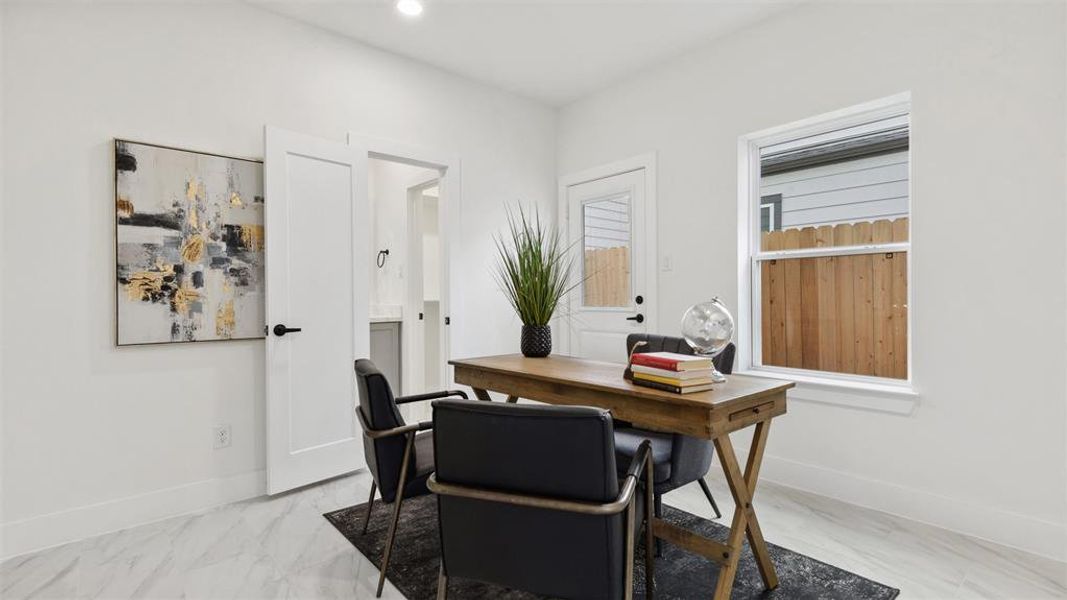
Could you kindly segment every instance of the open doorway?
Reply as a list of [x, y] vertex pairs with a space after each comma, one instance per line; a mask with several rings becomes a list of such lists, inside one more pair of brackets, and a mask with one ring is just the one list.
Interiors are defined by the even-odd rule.
[[[387, 378], [396, 395], [410, 395], [441, 389], [447, 377], [447, 305], [446, 243], [442, 225], [443, 180], [445, 169], [394, 156], [371, 153], [368, 159], [368, 195], [372, 234], [369, 317], [371, 358]], [[416, 404], [403, 408], [405, 419], [423, 419], [430, 407]]]

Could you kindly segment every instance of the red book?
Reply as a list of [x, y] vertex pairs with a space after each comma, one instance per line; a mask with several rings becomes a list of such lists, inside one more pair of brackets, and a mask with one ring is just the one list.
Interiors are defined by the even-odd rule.
[[673, 371], [686, 371], [700, 369], [709, 369], [713, 367], [711, 358], [667, 352], [654, 352], [652, 353], [635, 353], [632, 357], [632, 364], [640, 365]]

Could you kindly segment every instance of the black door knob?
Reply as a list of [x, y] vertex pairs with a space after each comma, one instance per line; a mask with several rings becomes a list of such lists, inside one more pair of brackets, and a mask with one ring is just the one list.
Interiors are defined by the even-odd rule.
[[291, 328], [287, 327], [283, 324], [276, 324], [273, 329], [273, 333], [277, 336], [281, 337], [288, 333], [296, 332], [300, 332], [302, 328]]
[[639, 295], [638, 294], [635, 298], [635, 300], [636, 304], [640, 305], [641, 304], [644, 302], [643, 296]]
[[639, 314], [629, 317], [625, 318], [628, 320], [635, 321], [638, 323], [643, 323], [644, 319], [644, 315], [639, 313]]

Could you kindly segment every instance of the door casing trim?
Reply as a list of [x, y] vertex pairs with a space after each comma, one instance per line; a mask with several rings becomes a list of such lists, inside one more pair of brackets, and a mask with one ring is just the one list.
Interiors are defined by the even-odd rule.
[[[451, 274], [452, 268], [451, 233], [461, 231], [462, 196], [461, 187], [461, 161], [458, 155], [447, 151], [410, 144], [350, 131], [347, 136], [348, 145], [365, 149], [369, 158], [382, 159], [437, 170], [439, 174], [440, 197], [447, 201], [439, 203], [440, 284], [440, 310], [442, 320], [457, 314], [464, 314], [461, 306], [463, 298], [452, 296]], [[455, 346], [460, 336], [452, 333], [456, 325], [442, 326], [441, 347], [443, 364], [440, 379], [442, 385], [449, 385], [453, 382], [452, 367], [446, 363], [455, 354]], [[401, 327], [402, 345], [411, 343]], [[372, 273], [368, 272], [365, 280], [369, 282]], [[368, 194], [365, 186], [361, 193]]]

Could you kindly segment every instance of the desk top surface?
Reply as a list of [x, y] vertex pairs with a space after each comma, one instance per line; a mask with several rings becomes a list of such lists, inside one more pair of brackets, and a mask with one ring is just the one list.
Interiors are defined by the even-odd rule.
[[740, 375], [728, 375], [725, 383], [715, 384], [713, 390], [688, 394], [676, 394], [636, 385], [622, 378], [626, 365], [555, 355], [544, 358], [528, 358], [518, 354], [452, 360], [448, 363], [458, 368], [468, 368], [484, 372], [497, 373], [575, 386], [606, 392], [613, 392], [675, 404], [713, 408], [718, 405], [775, 394], [794, 387], [794, 382]]

